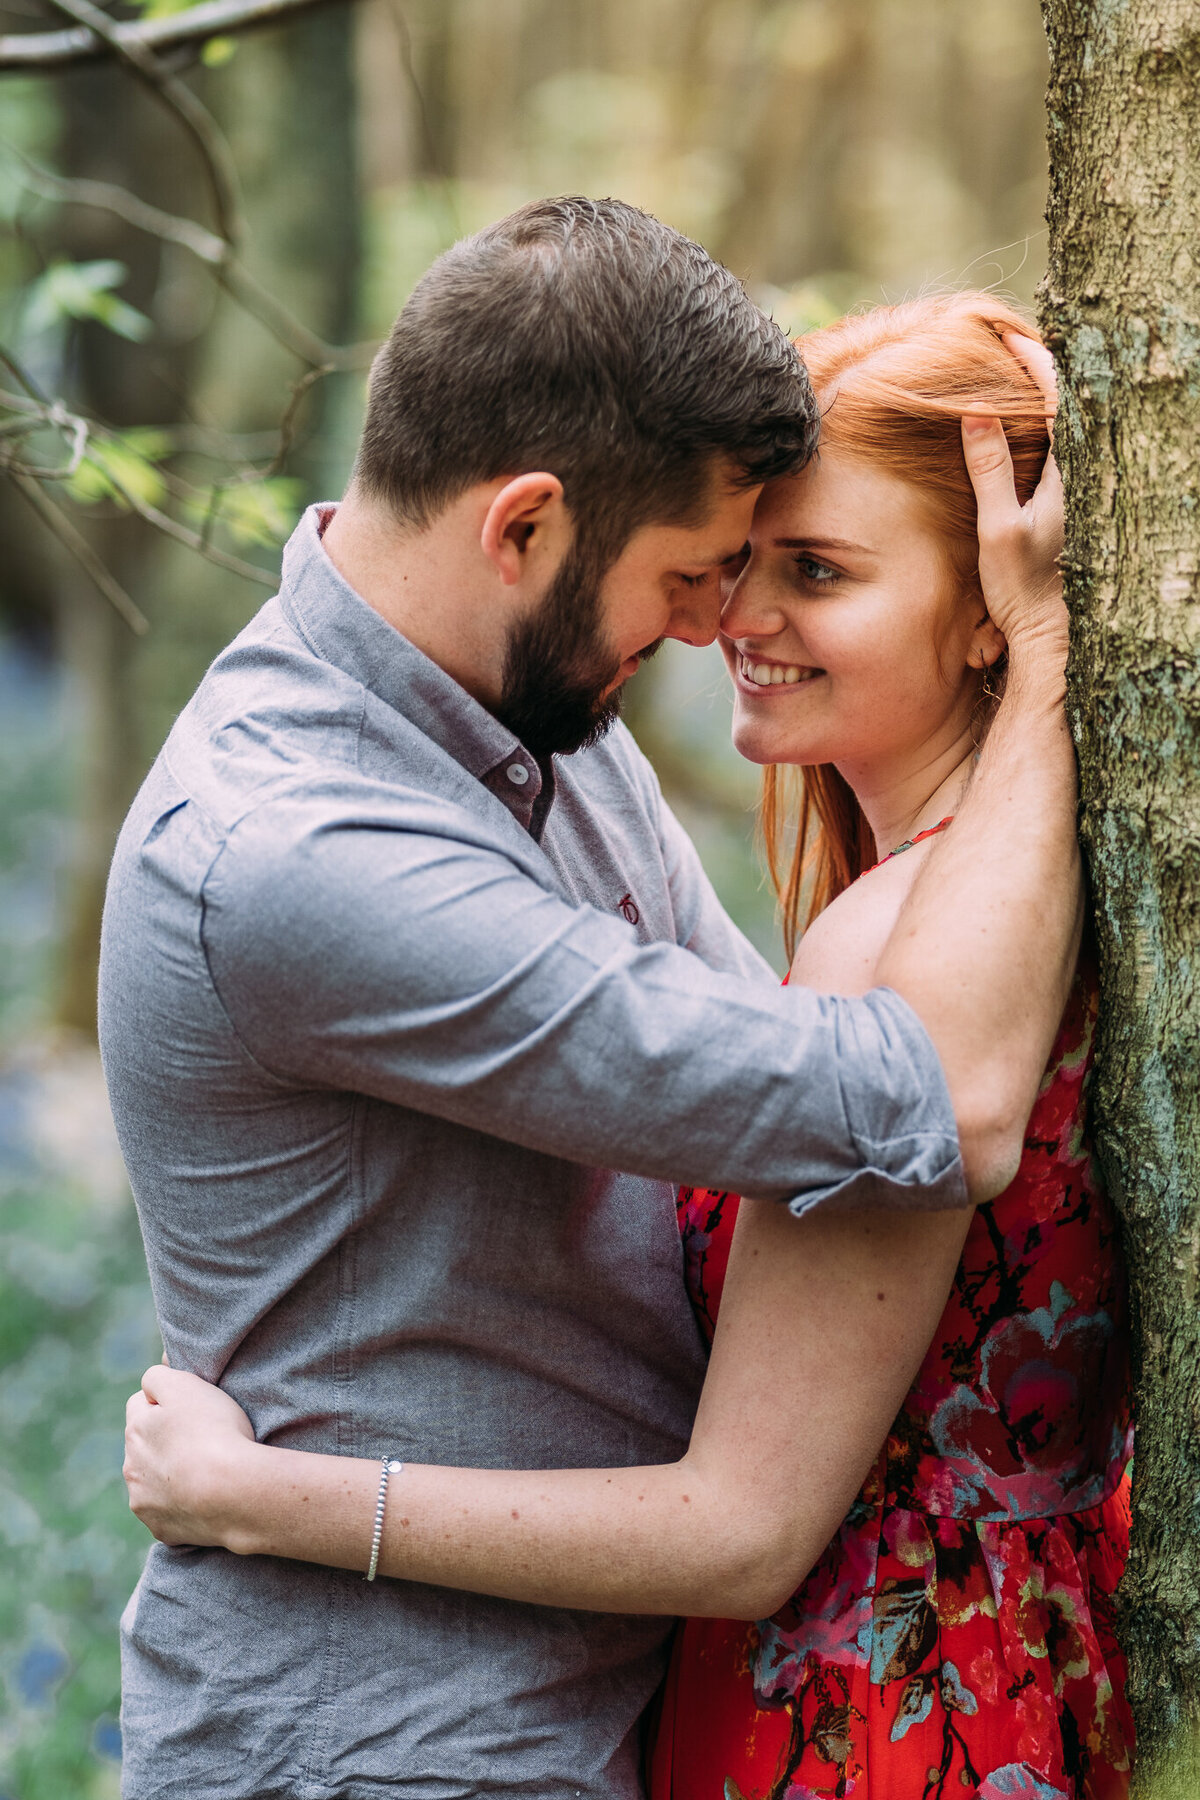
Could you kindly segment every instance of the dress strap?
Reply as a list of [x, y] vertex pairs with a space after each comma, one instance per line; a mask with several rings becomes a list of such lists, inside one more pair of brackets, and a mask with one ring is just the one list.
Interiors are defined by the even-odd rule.
[[920, 832], [897, 846], [883, 858], [863, 872], [871, 872], [896, 856], [912, 848], [917, 844], [945, 830], [953, 821], [954, 815], [949, 815], [933, 826]]

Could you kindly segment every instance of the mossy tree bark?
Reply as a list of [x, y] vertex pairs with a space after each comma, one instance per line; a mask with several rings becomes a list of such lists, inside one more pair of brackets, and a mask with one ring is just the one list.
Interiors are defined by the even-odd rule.
[[1104, 997], [1096, 1106], [1100, 1155], [1123, 1217], [1134, 1302], [1137, 1435], [1134, 1482], [1134, 1543], [1121, 1597], [1139, 1742], [1138, 1793], [1200, 1795], [1200, 1025], [1200, 132], [1200, 4], [1195, 0], [1042, 0], [1053, 59], [1048, 112], [1051, 159], [1050, 267], [1043, 293], [1043, 316], [1064, 384], [1057, 441], [1068, 494], [1066, 563], [1075, 634], [1069, 704], [1081, 767], [1083, 836], [1093, 887]]

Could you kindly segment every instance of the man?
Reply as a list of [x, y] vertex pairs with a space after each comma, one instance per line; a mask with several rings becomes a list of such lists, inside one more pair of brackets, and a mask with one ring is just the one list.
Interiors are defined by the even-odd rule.
[[[702, 1374], [699, 1341], [683, 1292], [670, 1181], [734, 1188], [806, 1209], [853, 1205], [953, 1209], [1004, 1185], [1064, 999], [1077, 926], [1070, 755], [1061, 721], [1062, 621], [1038, 547], [1021, 544], [1002, 450], [985, 429], [976, 448], [986, 589], [1010, 642], [1011, 684], [977, 778], [987, 809], [1019, 807], [1023, 834], [995, 846], [967, 804], [929, 886], [919, 884], [884, 960], [890, 989], [845, 1002], [784, 990], [725, 918], [628, 734], [612, 725], [622, 683], [664, 636], [710, 642], [718, 622], [720, 571], [738, 556], [761, 481], [802, 466], [816, 437], [811, 397], [792, 347], [699, 247], [621, 203], [559, 200], [527, 208], [446, 254], [419, 285], [376, 363], [360, 459], [342, 507], [310, 510], [287, 549], [281, 592], [208, 672], [136, 801], [113, 863], [102, 966], [102, 1046], [170, 1362], [223, 1383], [272, 1442], [309, 1449], [501, 1468], [668, 1462], [685, 1444]], [[638, 1793], [638, 1720], [663, 1667], [664, 1621], [563, 1612], [278, 1561], [156, 1547], [124, 1621], [126, 1796], [148, 1796], [492, 1795], [613, 1800]]]

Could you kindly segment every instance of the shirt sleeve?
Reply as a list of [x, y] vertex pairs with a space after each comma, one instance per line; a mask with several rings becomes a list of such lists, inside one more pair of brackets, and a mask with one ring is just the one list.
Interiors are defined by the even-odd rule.
[[678, 944], [640, 945], [619, 921], [550, 892], [466, 815], [419, 795], [400, 817], [385, 793], [373, 801], [359, 791], [353, 812], [321, 805], [316, 797], [261, 807], [233, 831], [205, 881], [202, 932], [211, 978], [236, 1033], [261, 1068], [283, 1083], [357, 1091], [572, 1161], [781, 1200], [799, 1215], [815, 1206], [940, 1208], [967, 1205], [953, 1112], [937, 1055], [914, 1013], [888, 989], [848, 1000], [780, 987], [770, 974], [714, 968]]

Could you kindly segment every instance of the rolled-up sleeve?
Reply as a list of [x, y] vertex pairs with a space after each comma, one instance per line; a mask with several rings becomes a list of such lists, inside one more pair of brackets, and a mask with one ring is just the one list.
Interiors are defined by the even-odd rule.
[[358, 787], [352, 810], [314, 794], [261, 806], [231, 833], [204, 882], [203, 938], [213, 982], [245, 1050], [279, 1082], [357, 1091], [575, 1162], [777, 1199], [801, 1215], [815, 1206], [944, 1208], [967, 1204], [953, 1113], [936, 1053], [914, 1013], [890, 990], [843, 1000], [715, 969], [676, 944], [640, 944], [620, 921], [565, 901], [495, 846], [473, 820], [417, 794], [403, 807], [384, 789], [373, 799]]

